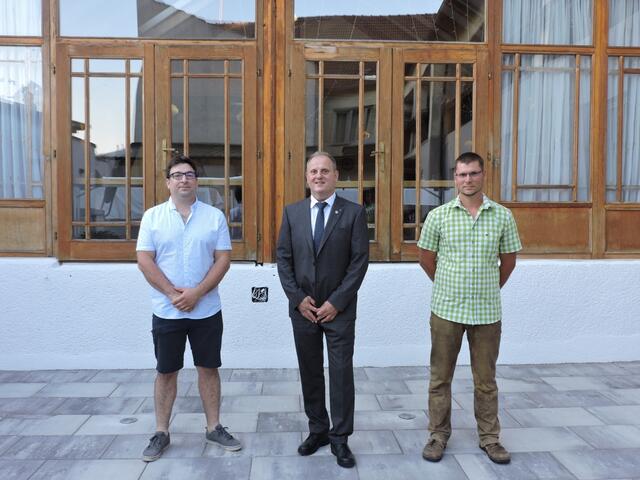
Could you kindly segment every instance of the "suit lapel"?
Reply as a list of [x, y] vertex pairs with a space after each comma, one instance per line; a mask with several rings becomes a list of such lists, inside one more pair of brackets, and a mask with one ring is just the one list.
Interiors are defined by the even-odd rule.
[[307, 198], [302, 204], [304, 210], [302, 213], [302, 217], [304, 226], [303, 227], [305, 234], [304, 236], [307, 238], [307, 245], [313, 256], [314, 251], [313, 240], [313, 236], [311, 224], [310, 199], [311, 198]]
[[331, 234], [334, 227], [336, 225], [342, 214], [344, 202], [342, 198], [336, 195], [335, 201], [331, 210], [329, 216], [322, 240], [319, 248], [317, 254], [319, 254], [327, 240]]

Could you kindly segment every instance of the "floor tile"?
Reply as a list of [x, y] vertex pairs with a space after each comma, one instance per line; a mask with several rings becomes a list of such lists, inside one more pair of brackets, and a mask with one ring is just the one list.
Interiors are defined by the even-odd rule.
[[600, 379], [608, 388], [617, 389], [627, 389], [640, 388], [640, 374], [636, 375], [613, 376], [601, 377]]
[[[152, 433], [145, 435], [118, 435], [102, 455], [102, 458], [109, 459], [141, 459], [142, 453], [148, 444]], [[170, 445], [163, 453], [162, 458], [192, 458], [201, 457], [206, 445], [204, 433], [198, 434], [180, 434], [171, 432], [170, 437]]]
[[301, 395], [301, 385], [299, 381], [272, 381], [268, 382], [264, 382], [262, 388], [262, 394], [267, 395]]
[[60, 398], [29, 397], [30, 398], [6, 398], [0, 399], [0, 416], [23, 415], [29, 415], [34, 414], [45, 415], [52, 414], [58, 407], [64, 403], [66, 399]]
[[98, 370], [38, 370], [36, 371], [32, 371], [27, 381], [32, 382], [62, 383], [79, 382], [89, 382], [98, 372]]
[[555, 391], [553, 387], [543, 381], [539, 378], [525, 378], [519, 379], [497, 378], [498, 390], [504, 393], [527, 392], [536, 392]]
[[94, 375], [89, 382], [112, 383], [135, 382], [137, 377], [140, 375], [140, 370], [134, 369], [117, 369], [113, 370], [101, 370]]
[[595, 391], [605, 390], [609, 388], [599, 377], [559, 377], [541, 377], [544, 381], [559, 391], [580, 390], [597, 390]]
[[428, 394], [404, 394], [402, 395], [378, 395], [377, 398], [383, 410], [409, 410], [428, 409]]
[[566, 426], [602, 425], [603, 422], [583, 408], [579, 407], [570, 407], [566, 408], [548, 408], [526, 409], [516, 409], [508, 410], [509, 414], [520, 424], [525, 427], [543, 427]]
[[85, 414], [89, 415], [106, 414], [113, 414], [130, 415], [137, 411], [145, 399], [139, 398], [109, 398], [67, 398], [55, 411], [56, 414]]
[[44, 463], [42, 460], [10, 460], [0, 459], [0, 470], [4, 479], [19, 480], [26, 480], [32, 477], [33, 473]]
[[221, 412], [247, 413], [270, 412], [291, 412], [300, 411], [300, 401], [298, 395], [283, 395], [275, 396], [263, 395], [259, 396], [222, 396]]
[[[584, 391], [548, 392], [534, 392], [526, 393], [525, 396], [532, 401], [533, 405], [523, 408], [530, 408], [547, 407], [551, 408], [564, 407], [581, 407], [604, 406], [615, 405], [615, 402], [607, 396], [607, 392], [591, 391], [587, 390]], [[518, 407], [510, 407], [513, 408], [520, 408]]]
[[447, 455], [439, 462], [435, 463], [427, 462], [419, 455], [362, 455], [357, 457], [359, 475], [362, 480], [379, 480], [398, 479], [415, 480], [429, 478], [448, 480], [467, 480], [464, 472], [452, 456]]
[[243, 448], [238, 452], [229, 452], [218, 446], [211, 444], [207, 444], [203, 455], [209, 457], [232, 456], [267, 457], [276, 456], [288, 456], [297, 455], [297, 449], [301, 441], [301, 434], [298, 432], [260, 432], [256, 433], [240, 433], [235, 436], [243, 443]]
[[308, 420], [304, 412], [296, 412], [276, 413], [260, 413], [258, 419], [257, 432], [302, 432], [308, 430]]
[[[154, 382], [130, 382], [128, 383], [120, 383], [117, 387], [110, 395], [112, 397], [153, 397], [154, 393]], [[190, 382], [182, 381], [178, 381], [177, 388], [177, 396], [179, 397], [186, 396], [193, 384]]]
[[375, 454], [381, 455], [394, 454], [401, 454], [402, 451], [392, 431], [387, 430], [381, 431], [369, 431], [357, 430], [349, 438], [349, 445], [356, 456]]
[[99, 459], [115, 437], [109, 436], [27, 436], [21, 438], [3, 453], [2, 457], [22, 460], [37, 459]]
[[[390, 411], [368, 412], [355, 412], [354, 425], [354, 430], [390, 430], [413, 429], [419, 429], [426, 428], [428, 421], [425, 412], [421, 410], [407, 410], [405, 411]], [[412, 418], [403, 418], [399, 415], [408, 415]]]
[[622, 425], [627, 424], [636, 425], [640, 425], [640, 405], [632, 405], [628, 406], [617, 406], [595, 407], [589, 408], [588, 411], [592, 413], [602, 420], [604, 423], [612, 425]]
[[47, 397], [108, 397], [119, 385], [115, 383], [87, 383], [73, 382], [71, 383], [50, 383], [37, 392], [36, 396]]
[[12, 445], [21, 438], [21, 437], [14, 435], [8, 435], [4, 436], [0, 436], [0, 456], [2, 456], [2, 453], [5, 451]]
[[170, 479], [209, 480], [213, 478], [216, 480], [243, 480], [248, 479], [251, 471], [251, 459], [247, 457], [200, 458], [183, 459], [163, 458], [149, 464], [140, 478], [140, 480]]
[[234, 369], [230, 377], [229, 381], [263, 382], [270, 381], [295, 381], [299, 380], [299, 374], [297, 369], [286, 369]]
[[613, 401], [618, 405], [640, 405], [640, 388], [635, 389], [620, 389], [610, 390], [602, 392], [602, 394]]
[[[221, 412], [220, 421], [233, 434], [241, 432], [255, 432], [257, 427], [258, 414], [254, 413], [229, 413]], [[178, 433], [204, 433], [206, 425], [206, 420], [203, 413], [196, 414], [190, 413], [180, 413], [175, 415], [170, 425], [170, 431]]]
[[112, 480], [116, 478], [119, 480], [137, 480], [144, 469], [146, 465], [142, 462], [138, 460], [49, 460], [44, 463], [29, 480]]
[[72, 435], [86, 422], [89, 417], [88, 415], [56, 415], [52, 416], [30, 416], [7, 418], [0, 421], [0, 434], [3, 433], [5, 423], [10, 424], [14, 434], [17, 434], [25, 436], [30, 435], [42, 436], [57, 435]]
[[[238, 381], [234, 382], [221, 382], [221, 394], [224, 396], [247, 395], [258, 395], [262, 394], [269, 395], [288, 395], [291, 393], [270, 393], [263, 390], [263, 382], [247, 382]], [[194, 384], [191, 390], [197, 390], [197, 384]], [[299, 391], [291, 394], [296, 395], [300, 393]], [[265, 382], [264, 385], [271, 383], [275, 383], [273, 382]]]
[[575, 434], [566, 428], [560, 427], [543, 427], [539, 428], [508, 428], [502, 429], [500, 437], [503, 444], [510, 452], [534, 452], [549, 451], [572, 450], [583, 449], [592, 450], [591, 446]]
[[407, 394], [411, 393], [404, 381], [395, 381], [355, 381], [355, 392], [358, 394]]
[[420, 380], [427, 381], [428, 377], [428, 368], [425, 366], [409, 366], [405, 367], [388, 367], [380, 368], [368, 367], [364, 369], [369, 380], [376, 381], [416, 380]]
[[[172, 411], [173, 414], [184, 413], [203, 413], [203, 407], [200, 397], [177, 397], [174, 403]], [[145, 414], [154, 413], [155, 411], [154, 398], [139, 398], [138, 400], [141, 404], [135, 413]]]
[[0, 383], [0, 398], [19, 398], [30, 397], [44, 388], [48, 384], [44, 383]]
[[29, 382], [28, 378], [32, 373], [32, 371], [14, 370], [0, 370], [0, 383], [24, 383]]
[[113, 435], [136, 434], [152, 434], [155, 430], [155, 415], [151, 414], [137, 414], [133, 415], [92, 415], [76, 433], [76, 435]]
[[640, 427], [629, 425], [607, 425], [603, 426], [570, 427], [571, 430], [584, 440], [597, 449], [613, 449], [640, 448]]
[[512, 462], [508, 465], [497, 465], [489, 460], [485, 454], [459, 454], [455, 457], [467, 476], [469, 480], [536, 480], [540, 479], [557, 480], [567, 480], [576, 478], [552, 455], [546, 452], [538, 453], [517, 453], [512, 455]]
[[[378, 411], [382, 409], [375, 395], [371, 394], [355, 394], [355, 411]], [[330, 410], [330, 402], [328, 397], [326, 400], [326, 405]], [[304, 408], [301, 409], [304, 410]]]
[[[478, 453], [478, 437], [476, 429], [454, 429], [446, 447], [445, 454], [465, 453]], [[421, 430], [395, 430], [394, 434], [405, 454], [414, 454], [420, 456], [429, 436], [429, 432], [425, 429]]]
[[257, 480], [311, 479], [316, 480], [358, 480], [358, 474], [356, 469], [347, 469], [337, 466], [334, 456], [318, 456], [302, 457], [297, 455], [288, 457], [258, 457], [253, 459], [250, 480]]
[[570, 471], [577, 477], [582, 480], [594, 480], [618, 478], [628, 478], [637, 477], [640, 471], [640, 449], [627, 449], [623, 450], [606, 450], [562, 452], [553, 452], [554, 456]]

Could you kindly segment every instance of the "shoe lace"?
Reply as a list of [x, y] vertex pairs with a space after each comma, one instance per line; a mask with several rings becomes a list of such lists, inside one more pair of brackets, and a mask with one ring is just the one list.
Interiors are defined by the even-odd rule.
[[226, 440], [232, 440], [233, 438], [233, 436], [228, 432], [227, 428], [221, 425], [215, 428]]
[[155, 447], [160, 447], [162, 444], [162, 440], [160, 435], [156, 434], [154, 434], [150, 439], [150, 446]]

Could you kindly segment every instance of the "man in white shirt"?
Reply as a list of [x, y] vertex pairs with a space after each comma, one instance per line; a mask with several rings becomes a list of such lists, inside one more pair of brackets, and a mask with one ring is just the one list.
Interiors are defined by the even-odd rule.
[[241, 444], [219, 422], [220, 392], [220, 380], [218, 372], [223, 325], [220, 299], [217, 288], [230, 266], [231, 243], [226, 219], [220, 210], [197, 200], [197, 169], [194, 161], [184, 155], [171, 159], [166, 172], [166, 181], [170, 194], [169, 200], [146, 211], [142, 219], [137, 244], [137, 264], [152, 288], [153, 326], [152, 330], [157, 367], [154, 395], [156, 420], [156, 430], [143, 454], [142, 460], [149, 462], [158, 459], [170, 443], [168, 428], [173, 404], [176, 398], [178, 373], [183, 366], [185, 344], [188, 337], [198, 375], [198, 385], [207, 423], [205, 437], [207, 442], [217, 444], [230, 451], [241, 450]]

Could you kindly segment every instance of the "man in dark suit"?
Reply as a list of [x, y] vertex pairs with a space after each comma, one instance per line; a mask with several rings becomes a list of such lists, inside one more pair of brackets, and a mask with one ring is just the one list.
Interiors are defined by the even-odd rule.
[[[339, 197], [335, 193], [338, 176], [335, 159], [325, 152], [316, 152], [307, 160], [306, 181], [311, 193], [311, 197], [285, 207], [277, 247], [277, 264], [280, 281], [289, 301], [289, 313], [291, 318], [300, 372], [305, 411], [308, 417], [310, 434], [297, 450], [300, 455], [312, 455], [319, 447], [331, 443], [331, 451], [337, 458], [338, 465], [347, 468], [355, 466], [355, 459], [347, 444], [348, 437], [353, 431], [354, 403], [353, 356], [357, 293], [367, 270], [369, 242], [365, 209], [360, 205]], [[327, 341], [329, 365], [331, 429], [325, 403], [323, 333]]]

